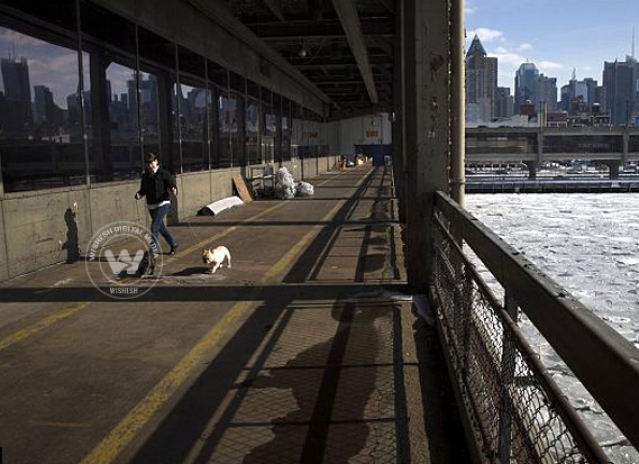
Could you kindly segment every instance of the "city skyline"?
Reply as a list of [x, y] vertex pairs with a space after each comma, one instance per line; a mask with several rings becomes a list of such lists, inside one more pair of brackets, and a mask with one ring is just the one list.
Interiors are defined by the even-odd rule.
[[479, 37], [489, 57], [496, 57], [498, 61], [498, 86], [509, 87], [513, 92], [515, 74], [520, 65], [528, 61], [535, 64], [542, 73], [550, 77], [556, 77], [558, 88], [569, 83], [574, 69], [578, 80], [591, 77], [601, 85], [604, 62], [622, 61], [632, 53], [633, 27], [635, 32], [635, 59], [639, 54], [636, 42], [639, 38], [639, 3], [635, 0], [617, 0], [608, 8], [603, 8], [593, 0], [528, 0], [517, 2], [516, 8], [508, 10], [510, 3], [498, 0], [466, 0], [466, 50], [475, 35]]

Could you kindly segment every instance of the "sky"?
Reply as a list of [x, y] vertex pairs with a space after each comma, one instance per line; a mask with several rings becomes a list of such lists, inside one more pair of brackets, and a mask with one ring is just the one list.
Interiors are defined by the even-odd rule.
[[489, 57], [498, 57], [499, 86], [510, 88], [513, 94], [515, 71], [527, 60], [535, 64], [540, 71], [549, 77], [556, 77], [558, 89], [567, 84], [575, 68], [578, 81], [590, 76], [602, 85], [603, 61], [612, 62], [616, 59], [623, 61], [632, 51], [633, 27], [635, 31], [635, 57], [639, 59], [639, 0], [465, 0], [466, 49], [477, 33]]

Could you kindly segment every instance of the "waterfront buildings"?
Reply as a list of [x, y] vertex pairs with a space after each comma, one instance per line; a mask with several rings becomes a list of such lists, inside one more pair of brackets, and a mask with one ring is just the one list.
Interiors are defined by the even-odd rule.
[[466, 54], [466, 88], [467, 120], [470, 122], [487, 122], [492, 120], [496, 116], [497, 110], [496, 106], [497, 84], [497, 58], [488, 57], [486, 52], [478, 36], [476, 34]]
[[613, 62], [604, 62], [603, 81], [606, 109], [610, 112], [611, 125], [623, 125], [630, 124], [637, 112], [637, 85], [639, 77], [639, 64], [633, 57], [627, 56], [625, 62], [620, 62], [616, 60]]

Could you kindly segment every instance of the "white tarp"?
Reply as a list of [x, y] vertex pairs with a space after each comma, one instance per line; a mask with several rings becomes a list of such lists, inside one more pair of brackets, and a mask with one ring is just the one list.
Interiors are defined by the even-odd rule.
[[214, 202], [204, 206], [198, 213], [200, 215], [216, 215], [225, 210], [233, 207], [242, 205], [245, 203], [237, 196], [232, 196]]

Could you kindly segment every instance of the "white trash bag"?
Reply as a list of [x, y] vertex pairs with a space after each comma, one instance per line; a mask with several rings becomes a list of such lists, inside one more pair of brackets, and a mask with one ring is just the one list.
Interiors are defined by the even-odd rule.
[[279, 199], [290, 199], [294, 198], [295, 194], [295, 186], [294, 179], [289, 170], [285, 167], [281, 167], [276, 174], [275, 179], [274, 196]]
[[313, 185], [308, 182], [307, 182], [302, 181], [297, 183], [295, 189], [297, 197], [298, 196], [305, 197], [314, 195], [314, 189]]

